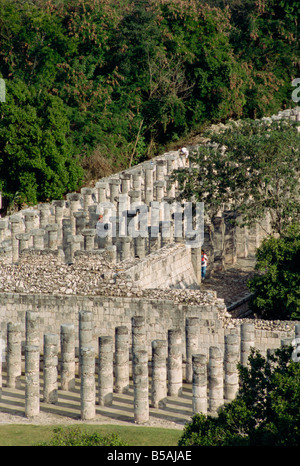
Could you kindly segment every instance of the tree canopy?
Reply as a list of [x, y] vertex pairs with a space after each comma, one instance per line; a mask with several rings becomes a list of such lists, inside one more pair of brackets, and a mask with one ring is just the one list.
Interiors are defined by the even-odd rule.
[[[0, 76], [6, 83], [6, 102], [0, 102], [0, 163], [8, 170], [0, 172], [0, 181], [3, 194], [12, 200], [17, 196], [24, 202], [42, 201], [79, 186], [89, 173], [89, 162], [100, 169], [95, 175], [101, 178], [103, 166], [114, 172], [157, 154], [166, 145], [173, 144], [210, 122], [224, 121], [229, 118], [259, 118], [295, 104], [291, 98], [293, 90], [292, 81], [297, 75], [299, 68], [297, 29], [299, 22], [299, 6], [296, 1], [216, 0], [70, 0], [63, 2], [56, 0], [36, 0], [30, 3], [19, 0], [0, 0]], [[57, 123], [49, 126], [44, 140], [36, 133], [44, 131], [45, 119], [50, 118], [48, 107], [56, 110]], [[16, 116], [22, 122], [12, 130], [10, 124]], [[16, 97], [23, 86], [25, 101]], [[58, 155], [63, 160], [58, 165], [51, 163]], [[32, 125], [26, 137], [21, 132]], [[28, 146], [34, 147], [28, 161]], [[34, 158], [34, 170], [29, 169]]]
[[210, 131], [208, 135], [210, 139], [209, 144], [199, 146], [190, 157], [192, 167], [176, 171], [174, 177], [179, 181], [181, 197], [189, 199], [194, 198], [205, 203], [205, 208], [211, 215], [215, 215], [224, 204], [230, 204], [232, 209], [243, 224], [251, 225], [255, 222], [263, 221], [267, 211], [270, 215], [272, 231], [279, 234], [285, 232], [291, 224], [299, 222], [300, 218], [299, 184], [300, 164], [299, 150], [300, 146], [300, 134], [294, 124], [285, 120], [275, 121], [271, 124], [263, 123], [259, 120], [245, 120], [230, 123], [217, 131]]
[[240, 388], [236, 397], [233, 401], [221, 407], [216, 417], [205, 415], [200, 413], [193, 416], [192, 420], [185, 426], [183, 434], [179, 442], [179, 446], [273, 446], [299, 446], [300, 434], [299, 428], [300, 422], [299, 413], [300, 391], [300, 373], [299, 356], [294, 357], [295, 351], [292, 347], [284, 347], [276, 350], [268, 357], [263, 357], [259, 351], [252, 349], [247, 366], [238, 365], [240, 380]]

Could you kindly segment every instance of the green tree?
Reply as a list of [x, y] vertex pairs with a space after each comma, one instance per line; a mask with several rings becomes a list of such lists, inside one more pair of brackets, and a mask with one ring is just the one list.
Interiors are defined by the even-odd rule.
[[290, 228], [286, 234], [279, 238], [271, 237], [264, 240], [262, 244], [258, 249], [256, 253], [257, 262], [255, 267], [257, 272], [253, 278], [249, 281], [248, 286], [250, 290], [253, 294], [250, 305], [252, 310], [264, 319], [300, 320], [300, 230], [298, 225]]
[[63, 103], [60, 99], [43, 92], [37, 93], [34, 87], [27, 85], [19, 79], [7, 82], [6, 102], [1, 103], [0, 136], [0, 184], [3, 195], [18, 205], [24, 203], [31, 204], [52, 199], [61, 199], [64, 193], [75, 190], [82, 178], [82, 171], [73, 153], [73, 145], [69, 138], [70, 133], [69, 122], [65, 115]]
[[239, 366], [241, 385], [235, 400], [221, 407], [216, 417], [199, 414], [194, 415], [191, 422], [185, 426], [183, 435], [179, 441], [179, 446], [189, 446], [193, 445], [204, 446], [298, 446], [300, 439], [300, 415], [299, 411], [300, 393], [300, 366], [297, 358], [293, 357], [295, 350], [291, 347], [284, 347], [277, 350], [267, 358], [262, 356], [259, 351], [252, 350], [246, 367]]
[[227, 202], [238, 218], [242, 216], [244, 224], [251, 226], [254, 222], [263, 220], [268, 210], [271, 217], [271, 226], [274, 233], [282, 234], [291, 223], [297, 223], [300, 214], [299, 203], [299, 178], [300, 168], [299, 147], [300, 135], [295, 125], [286, 121], [276, 121], [271, 124], [264, 124], [260, 121], [246, 120], [229, 124], [217, 131], [211, 131], [207, 134], [210, 139], [210, 144], [199, 146], [191, 155], [192, 168], [175, 171], [174, 176], [179, 182], [181, 197], [187, 199], [195, 198], [204, 202], [207, 213], [214, 215]]

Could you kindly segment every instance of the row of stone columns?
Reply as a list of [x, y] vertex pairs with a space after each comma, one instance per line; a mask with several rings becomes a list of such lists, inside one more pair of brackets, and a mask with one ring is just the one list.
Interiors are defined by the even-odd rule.
[[[113, 402], [113, 393], [128, 393], [130, 376], [130, 343], [132, 348], [132, 371], [134, 394], [134, 420], [138, 423], [146, 422], [149, 418], [149, 407], [158, 408], [164, 407], [168, 396], [181, 396], [183, 381], [183, 343], [180, 329], [168, 329], [166, 340], [152, 340], [151, 373], [151, 398], [149, 404], [149, 356], [145, 346], [146, 339], [145, 322], [143, 316], [132, 317], [131, 336], [127, 326], [116, 327], [114, 336], [98, 336], [98, 400], [96, 400], [96, 352], [93, 343], [93, 316], [91, 311], [79, 311], [78, 330], [79, 350], [78, 354], [81, 398], [81, 418], [85, 420], [92, 419], [95, 415], [95, 405], [110, 406]], [[239, 385], [237, 363], [247, 364], [250, 351], [255, 345], [254, 325], [247, 323], [241, 324], [240, 335], [233, 333], [225, 335], [223, 349], [219, 346], [210, 346], [208, 354], [200, 354], [197, 339], [197, 316], [186, 319], [186, 382], [192, 383], [192, 412], [215, 413], [219, 407], [235, 398]], [[76, 369], [75, 364], [75, 324], [62, 324], [60, 328], [60, 341], [58, 335], [49, 333], [44, 335], [43, 344], [43, 373], [44, 377], [43, 398], [44, 403], [58, 403], [58, 373], [62, 390], [74, 390]], [[33, 417], [39, 413], [40, 403], [40, 364], [39, 317], [37, 311], [28, 311], [26, 315], [25, 342], [25, 417]], [[7, 386], [11, 388], [20, 388], [21, 366], [21, 331], [20, 324], [9, 322], [7, 326]], [[299, 338], [300, 330], [296, 325], [295, 336]], [[0, 379], [2, 385], [1, 364]]]

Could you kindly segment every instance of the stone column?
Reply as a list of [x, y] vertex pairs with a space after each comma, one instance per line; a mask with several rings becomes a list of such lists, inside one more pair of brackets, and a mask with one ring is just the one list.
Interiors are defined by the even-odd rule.
[[[48, 204], [41, 204], [38, 206], [39, 214], [39, 228], [41, 229], [45, 229], [46, 227], [50, 222], [49, 223], [49, 218], [51, 214], [50, 209], [50, 205]], [[34, 225], [32, 225], [31, 229], [29, 230], [34, 229]]]
[[115, 204], [116, 206], [116, 197], [117, 199], [119, 194], [120, 180], [117, 178], [109, 180], [109, 188], [110, 196], [109, 198], [111, 203]]
[[46, 226], [46, 230], [48, 237], [48, 248], [51, 250], [56, 250], [58, 245], [58, 225], [56, 224], [50, 224]]
[[167, 389], [167, 342], [164, 340], [153, 340], [152, 343], [152, 379], [151, 402], [151, 406], [155, 408], [161, 408], [166, 405]]
[[206, 355], [200, 354], [193, 354], [192, 359], [193, 376], [192, 383], [192, 406], [193, 414], [200, 413], [207, 415], [207, 360]]
[[106, 246], [106, 250], [108, 253], [108, 255], [110, 262], [115, 263], [117, 262], [117, 249], [116, 245]]
[[107, 182], [101, 181], [100, 181], [96, 183], [97, 197], [98, 204], [107, 202], [106, 190], [107, 188]]
[[146, 256], [146, 238], [144, 238], [141, 234], [134, 239], [135, 245], [135, 257], [142, 259]]
[[70, 218], [71, 226], [71, 232], [74, 236], [76, 233], [76, 220], [74, 215], [81, 207], [81, 202], [80, 204], [81, 196], [79, 193], [69, 193], [67, 197], [69, 201]]
[[83, 198], [83, 207], [84, 211], [88, 213], [88, 209], [89, 207], [93, 202], [92, 198], [93, 190], [90, 188], [89, 188], [86, 187], [81, 189], [81, 193]]
[[224, 365], [224, 402], [227, 403], [232, 401], [236, 396], [239, 386], [239, 377], [237, 365], [239, 361], [239, 339], [238, 335], [234, 334], [225, 335]]
[[223, 391], [224, 387], [223, 382], [223, 356], [222, 352], [220, 348], [216, 346], [211, 346], [209, 349], [209, 365], [208, 369], [209, 391], [209, 410], [211, 414], [216, 413], [219, 408], [224, 404], [224, 398]]
[[186, 377], [186, 382], [191, 383], [193, 378], [192, 355], [197, 353], [198, 349], [198, 336], [200, 331], [199, 326], [199, 317], [191, 317], [186, 319]]
[[29, 345], [25, 347], [25, 417], [32, 418], [38, 415], [40, 411], [40, 391], [39, 370], [40, 354], [38, 346]]
[[120, 326], [115, 328], [115, 393], [126, 393], [129, 388], [129, 329], [125, 326]]
[[76, 251], [81, 250], [81, 245], [83, 242], [83, 236], [81, 235], [70, 235], [67, 240], [69, 244], [69, 260], [71, 263], [74, 262], [74, 256]]
[[135, 351], [145, 350], [143, 349], [147, 348], [146, 333], [145, 324], [145, 320], [144, 316], [135, 316], [131, 318], [132, 328], [132, 353], [133, 355]]
[[7, 221], [5, 220], [0, 220], [0, 246], [2, 242], [5, 238], [5, 232], [7, 229]]
[[241, 338], [241, 350], [240, 348], [241, 364], [245, 367], [248, 363], [248, 358], [250, 354], [251, 347], [255, 348], [255, 332], [254, 325], [252, 324], [245, 323], [240, 326]]
[[26, 345], [29, 346], [36, 346], [40, 347], [40, 319], [39, 312], [30, 310], [28, 310], [27, 312], [26, 310], [25, 323], [25, 333]]
[[[80, 348], [83, 347], [88, 347], [93, 346], [93, 315], [91, 311], [83, 310], [79, 312], [79, 355], [80, 353]], [[81, 365], [80, 359], [79, 360], [79, 369]]]
[[35, 217], [37, 216], [37, 212], [33, 210], [27, 210], [25, 211], [24, 212], [25, 231], [25, 233], [29, 233], [31, 230], [35, 228]]
[[7, 327], [7, 386], [10, 388], [19, 388], [20, 383], [21, 369], [21, 328], [19, 323], [8, 322]]
[[138, 190], [138, 192], [141, 188], [141, 170], [139, 169], [135, 172], [133, 172], [132, 177], [132, 184], [133, 190]]
[[57, 235], [57, 240], [59, 245], [61, 245], [62, 241], [62, 223], [64, 212], [65, 201], [61, 200], [57, 200], [52, 202], [55, 209], [55, 222], [58, 226]]
[[111, 406], [113, 402], [113, 338], [110, 336], [101, 336], [98, 341], [99, 341], [98, 378], [98, 401], [100, 406]]
[[88, 224], [88, 213], [83, 211], [78, 211], [73, 213], [73, 217], [75, 217], [75, 222], [76, 228], [75, 226], [76, 235], [82, 234], [81, 233], [82, 231], [87, 228]]
[[126, 260], [130, 258], [131, 242], [131, 238], [127, 236], [128, 237], [120, 237], [121, 251], [120, 257], [121, 261]]
[[168, 331], [168, 362], [167, 366], [168, 382], [168, 396], [177, 396], [181, 395], [182, 391], [182, 346], [181, 329], [172, 329]]
[[71, 391], [75, 389], [75, 329], [73, 324], [62, 324], [60, 333], [61, 355], [60, 371], [61, 389], [67, 391]]
[[20, 234], [16, 234], [16, 238], [19, 242], [18, 248], [18, 252], [19, 256], [21, 255], [22, 251], [23, 251], [28, 248], [30, 239], [31, 239], [31, 235], [28, 233], [18, 233]]
[[124, 194], [128, 193], [131, 188], [131, 175], [128, 173], [124, 173], [120, 175], [121, 181], [121, 190], [122, 194]]
[[95, 249], [95, 242], [96, 230], [94, 229], [87, 229], [82, 231], [82, 235], [84, 238], [84, 250], [89, 251]]
[[191, 250], [191, 260], [195, 274], [197, 281], [197, 282], [200, 286], [201, 282], [201, 247], [192, 247]]
[[12, 256], [12, 263], [15, 264], [17, 263], [19, 258], [19, 254], [18, 241], [16, 237], [17, 234], [20, 233], [20, 224], [21, 226], [20, 218], [18, 215], [14, 215], [10, 217], [11, 231], [11, 236]]
[[166, 160], [158, 160], [156, 163], [156, 181], [164, 181], [165, 170], [166, 164]]
[[148, 360], [148, 352], [144, 350], [138, 350], [133, 355], [133, 374], [134, 396], [134, 423], [140, 424], [149, 421], [149, 401]]
[[43, 368], [44, 380], [43, 397], [43, 401], [47, 403], [51, 403], [55, 404], [58, 400], [58, 372], [57, 368], [58, 364], [58, 335], [54, 334], [44, 334], [44, 355]]
[[80, 365], [81, 381], [80, 388], [81, 410], [81, 420], [92, 420], [95, 416], [95, 363], [95, 359], [94, 348], [90, 346], [89, 347], [81, 346], [80, 349]]
[[32, 229], [31, 232], [33, 239], [33, 248], [36, 250], [40, 250], [44, 249], [45, 237], [45, 230], [43, 229]]
[[154, 184], [156, 196], [155, 198], [157, 202], [161, 202], [162, 201], [164, 196], [165, 182], [163, 181], [155, 181]]

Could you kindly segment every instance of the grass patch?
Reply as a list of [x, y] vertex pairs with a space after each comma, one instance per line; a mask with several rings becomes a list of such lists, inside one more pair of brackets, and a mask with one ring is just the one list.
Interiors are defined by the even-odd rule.
[[[132, 426], [104, 425], [81, 425], [80, 429], [90, 432], [96, 432], [102, 435], [114, 433], [118, 434], [124, 442], [131, 446], [177, 446], [179, 438], [182, 436], [182, 430]], [[34, 446], [41, 442], [49, 442], [53, 435], [53, 429], [60, 426], [47, 425], [23, 425], [9, 424], [0, 426], [0, 446]], [[61, 426], [67, 428], [76, 426], [66, 426]]]

